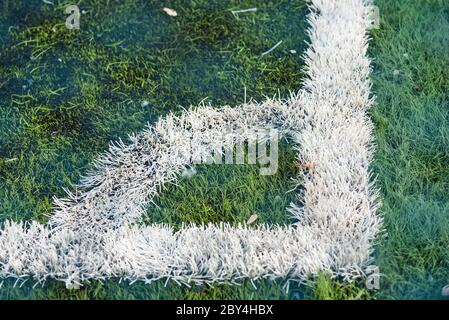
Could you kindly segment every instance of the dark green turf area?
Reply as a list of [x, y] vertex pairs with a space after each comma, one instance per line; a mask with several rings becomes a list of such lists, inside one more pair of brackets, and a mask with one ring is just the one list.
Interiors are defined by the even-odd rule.
[[[62, 188], [75, 184], [94, 158], [105, 149], [110, 141], [141, 129], [169, 111], [177, 112], [204, 99], [217, 106], [243, 103], [245, 86], [248, 96], [258, 100], [277, 94], [286, 97], [289, 91], [300, 88], [303, 75], [301, 55], [306, 46], [306, 6], [304, 0], [252, 1], [154, 1], [132, 0], [114, 1], [100, 0], [76, 1], [83, 12], [80, 31], [66, 30], [64, 8], [71, 1], [56, 1], [52, 6], [36, 0], [2, 0], [0, 9], [0, 219], [33, 219], [44, 222], [51, 209], [53, 195], [63, 196]], [[362, 283], [349, 284], [332, 280], [322, 273], [311, 287], [291, 286], [288, 294], [283, 288], [284, 282], [261, 281], [256, 283], [257, 291], [249, 282], [239, 286], [220, 285], [213, 288], [196, 287], [188, 288], [165, 282], [125, 284], [116, 280], [90, 283], [80, 290], [66, 290], [63, 284], [51, 280], [42, 288], [32, 289], [32, 279], [19, 289], [10, 279], [4, 283], [0, 295], [4, 299], [50, 298], [65, 299], [302, 299], [439, 298], [441, 288], [449, 282], [449, 5], [446, 0], [377, 0], [381, 16], [380, 28], [372, 31], [369, 55], [373, 58], [373, 91], [378, 101], [371, 113], [378, 147], [372, 167], [381, 190], [382, 208], [387, 236], [377, 247], [375, 264], [379, 265], [382, 275], [380, 291], [367, 291]], [[279, 173], [273, 176], [262, 177], [255, 166], [199, 166], [194, 177], [180, 179], [177, 187], [168, 186], [149, 208], [147, 222], [240, 222], [256, 212], [259, 216], [257, 223], [290, 223], [284, 209], [293, 198], [291, 178], [295, 176], [294, 152], [282, 143]], [[235, 16], [229, 10], [257, 7], [259, 11]], [[160, 10], [165, 6], [176, 9], [179, 16], [170, 17]], [[282, 44], [269, 55], [259, 55], [281, 40]]]

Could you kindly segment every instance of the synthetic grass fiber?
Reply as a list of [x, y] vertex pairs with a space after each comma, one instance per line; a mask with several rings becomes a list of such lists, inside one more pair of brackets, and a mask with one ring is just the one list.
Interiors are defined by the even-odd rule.
[[[1, 44], [0, 93], [2, 97], [0, 117], [0, 213], [3, 219], [33, 219], [44, 223], [51, 209], [52, 195], [63, 196], [62, 187], [76, 183], [89, 166], [89, 162], [113, 140], [142, 128], [146, 121], [154, 122], [160, 114], [199, 102], [206, 97], [215, 105], [238, 104], [243, 101], [243, 87], [247, 87], [248, 96], [261, 100], [264, 94], [272, 96], [279, 90], [285, 98], [288, 91], [300, 89], [305, 19], [291, 20], [306, 13], [303, 1], [271, 2], [195, 2], [190, 8], [174, 1], [166, 5], [177, 9], [179, 20], [170, 20], [160, 12], [159, 3], [132, 1], [80, 1], [80, 7], [87, 11], [82, 17], [83, 34], [68, 33], [64, 28], [63, 1], [55, 6], [45, 6], [39, 1], [3, 1], [0, 16]], [[370, 31], [373, 37], [369, 54], [374, 59], [373, 90], [378, 100], [371, 113], [375, 123], [377, 150], [372, 166], [381, 190], [382, 211], [388, 236], [377, 248], [376, 261], [382, 274], [380, 291], [367, 292], [363, 283], [339, 283], [320, 273], [313, 287], [302, 290], [291, 287], [287, 294], [282, 288], [283, 282], [257, 281], [257, 290], [251, 285], [183, 288], [169, 283], [122, 285], [118, 281], [94, 282], [76, 291], [65, 290], [63, 285], [50, 281], [42, 288], [31, 289], [30, 282], [13, 289], [14, 280], [5, 282], [0, 293], [3, 298], [237, 298], [364, 298], [375, 297], [398, 298], [436, 298], [448, 280], [448, 186], [447, 175], [448, 111], [448, 2], [439, 0], [401, 1], [375, 1], [381, 12], [380, 29]], [[295, 177], [294, 154], [284, 147], [280, 173], [271, 177], [259, 177], [254, 166], [243, 166], [237, 170], [224, 167], [204, 167], [192, 178], [181, 178], [176, 188], [169, 187], [148, 210], [152, 213], [149, 222], [163, 222], [168, 217], [176, 217], [171, 223], [190, 222], [244, 222], [255, 210], [265, 223], [286, 222], [285, 207], [294, 200], [290, 178]], [[236, 22], [227, 9], [257, 7], [257, 14], [241, 15]], [[257, 55], [276, 43], [283, 39], [282, 45], [268, 55], [261, 57]], [[165, 71], [144, 81], [152, 69]], [[141, 32], [145, 25], [156, 32]], [[39, 59], [30, 59], [31, 54], [39, 55]], [[125, 32], [127, 41], [120, 44]], [[55, 38], [53, 28], [60, 33]]]

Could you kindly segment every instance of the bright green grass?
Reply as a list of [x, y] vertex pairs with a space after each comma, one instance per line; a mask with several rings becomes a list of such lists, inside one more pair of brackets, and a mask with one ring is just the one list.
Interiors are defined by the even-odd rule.
[[[76, 183], [93, 158], [106, 147], [110, 140], [141, 129], [146, 121], [154, 122], [159, 115], [194, 104], [207, 97], [215, 105], [242, 103], [245, 85], [249, 96], [262, 100], [264, 96], [299, 89], [306, 27], [304, 1], [224, 1], [193, 1], [190, 7], [176, 0], [163, 5], [177, 9], [179, 17], [171, 18], [162, 13], [156, 1], [91, 1], [78, 2], [88, 12], [81, 17], [81, 32], [70, 32], [64, 28], [63, 6], [45, 6], [39, 1], [3, 1], [0, 10], [0, 45], [8, 50], [0, 50], [0, 219], [36, 219], [44, 222], [51, 209], [51, 196], [62, 195], [61, 187]], [[249, 282], [240, 287], [221, 285], [214, 288], [185, 288], [169, 282], [166, 289], [163, 282], [129, 285], [113, 280], [103, 283], [95, 282], [78, 291], [67, 291], [62, 284], [52, 281], [43, 288], [31, 289], [29, 284], [14, 289], [10, 280], [0, 292], [0, 298], [112, 299], [245, 299], [300, 299], [438, 298], [441, 287], [449, 282], [449, 5], [446, 0], [378, 0], [382, 26], [372, 32], [370, 55], [374, 59], [373, 92], [377, 97], [377, 104], [372, 111], [378, 148], [372, 168], [377, 175], [383, 203], [382, 211], [388, 235], [377, 248], [375, 262], [383, 275], [379, 292], [367, 292], [362, 283], [348, 284], [332, 280], [325, 274], [319, 275], [313, 286], [304, 288], [293, 286], [287, 294], [281, 282], [258, 282], [256, 291]], [[177, 188], [169, 186], [156, 202], [159, 207], [149, 206], [148, 222], [170, 221], [176, 225], [182, 222], [245, 221], [253, 212], [260, 215], [258, 222], [289, 223], [284, 208], [292, 199], [292, 193], [286, 193], [292, 186], [294, 153], [283, 145], [279, 174], [271, 177], [258, 176], [256, 167], [246, 166], [231, 169], [227, 166], [199, 167], [195, 177], [180, 179]], [[259, 7], [258, 13], [242, 14], [237, 21], [227, 9]], [[259, 54], [281, 40], [285, 42], [271, 54], [262, 58]], [[37, 14], [25, 16], [38, 6]], [[142, 100], [150, 102], [148, 107], [141, 107]], [[293, 56], [290, 49], [298, 50]]]

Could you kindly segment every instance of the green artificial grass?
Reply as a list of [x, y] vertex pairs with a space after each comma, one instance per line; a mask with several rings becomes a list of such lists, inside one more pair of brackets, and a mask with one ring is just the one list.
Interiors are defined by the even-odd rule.
[[[68, 30], [64, 24], [66, 17], [64, 10], [67, 0], [49, 6], [39, 1], [4, 1], [1, 21], [3, 50], [1, 50], [0, 93], [2, 100], [0, 147], [0, 191], [0, 219], [35, 219], [44, 222], [51, 209], [51, 197], [64, 195], [62, 187], [76, 183], [94, 157], [106, 149], [110, 141], [142, 129], [147, 122], [153, 123], [160, 116], [206, 100], [216, 106], [243, 103], [245, 87], [248, 98], [263, 100], [265, 96], [286, 95], [300, 86], [302, 64], [300, 55], [305, 46], [306, 8], [304, 1], [282, 1], [258, 5], [259, 12], [233, 16], [231, 9], [256, 6], [256, 2], [192, 1], [188, 7], [181, 1], [165, 4], [178, 10], [178, 17], [170, 17], [164, 13], [158, 1], [108, 1], [91, 0], [78, 2], [82, 11], [80, 30]], [[285, 40], [281, 48], [266, 56], [259, 55], [280, 40]], [[298, 50], [296, 55], [288, 50]]]
[[182, 224], [194, 223], [201, 224], [227, 222], [234, 224], [245, 223], [254, 214], [258, 215], [255, 223], [260, 223], [286, 225], [294, 222], [289, 216], [286, 210], [291, 203], [295, 201], [295, 184], [294, 179], [296, 174], [295, 163], [295, 152], [291, 146], [281, 142], [279, 146], [279, 168], [275, 175], [265, 176], [259, 175], [259, 166], [251, 165], [198, 165], [193, 167], [193, 171], [186, 171], [194, 176], [181, 176], [175, 185], [169, 185], [154, 199], [154, 203], [147, 208], [148, 215], [144, 219], [146, 223], [167, 223], [177, 229]]
[[377, 95], [377, 103], [371, 114], [375, 124], [375, 138], [378, 147], [373, 167], [382, 196], [382, 208], [387, 236], [377, 247], [377, 263], [382, 274], [379, 297], [393, 299], [414, 299], [441, 298], [441, 288], [449, 283], [449, 53], [449, 2], [442, 0], [409, 0], [393, 1], [376, 1], [381, 13], [381, 28], [373, 32], [370, 55], [374, 60], [373, 93]]
[[[275, 95], [287, 96], [290, 90], [299, 90], [303, 76], [301, 55], [306, 47], [306, 1], [189, 1], [169, 1], [163, 5], [177, 10], [178, 17], [167, 17], [158, 1], [129, 0], [117, 1], [98, 0], [76, 1], [82, 11], [80, 30], [66, 30], [64, 8], [71, 1], [55, 1], [55, 5], [47, 5], [40, 1], [1, 1], [0, 10], [0, 221], [30, 219], [45, 222], [51, 210], [53, 195], [64, 196], [62, 188], [74, 185], [90, 166], [91, 161], [106, 148], [110, 141], [142, 129], [147, 122], [153, 123], [160, 116], [206, 100], [217, 106], [243, 103], [245, 86], [248, 96], [258, 100]], [[181, 287], [171, 282], [137, 283], [130, 285], [115, 279], [102, 282], [95, 281], [78, 290], [67, 290], [61, 282], [49, 281], [42, 287], [33, 288], [31, 279], [20, 288], [8, 279], [0, 290], [0, 299], [307, 299], [441, 298], [440, 289], [449, 282], [449, 36], [449, 3], [445, 0], [377, 0], [381, 18], [380, 28], [371, 32], [370, 55], [373, 59], [373, 92], [378, 100], [371, 113], [375, 126], [377, 149], [372, 166], [381, 190], [382, 214], [385, 220], [386, 237], [379, 239], [374, 262], [381, 271], [380, 290], [368, 291], [363, 282], [347, 284], [321, 273], [310, 287], [291, 284], [287, 293], [283, 281], [258, 281], [254, 285], [247, 281], [240, 286], [219, 285], [214, 287]], [[273, 176], [259, 176], [256, 166], [197, 166], [195, 176], [181, 178], [176, 186], [168, 186], [148, 209], [147, 223], [168, 222], [176, 226], [186, 222], [202, 223], [225, 221], [236, 223], [246, 221], [253, 212], [259, 216], [255, 223], [291, 223], [284, 208], [293, 200], [291, 177], [295, 177], [294, 152], [282, 143], [279, 173]], [[259, 11], [234, 16], [230, 10], [251, 8], [256, 6]], [[282, 44], [267, 56], [260, 55], [281, 40]]]

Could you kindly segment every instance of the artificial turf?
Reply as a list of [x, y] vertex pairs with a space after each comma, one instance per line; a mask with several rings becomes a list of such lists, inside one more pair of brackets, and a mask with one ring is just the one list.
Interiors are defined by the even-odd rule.
[[377, 150], [372, 167], [377, 177], [377, 183], [381, 190], [382, 206], [381, 211], [385, 220], [386, 237], [377, 247], [377, 263], [382, 274], [379, 298], [407, 298], [416, 299], [441, 298], [441, 288], [449, 283], [449, 52], [449, 2], [445, 0], [408, 0], [394, 1], [382, 0], [375, 3], [380, 7], [381, 19], [381, 28], [373, 31], [370, 54], [373, 59], [373, 92], [377, 97], [377, 104], [372, 110], [372, 117], [374, 121]]
[[[66, 30], [64, 8], [71, 1], [54, 1], [54, 6], [40, 1], [3, 1], [0, 10], [0, 221], [31, 219], [45, 222], [51, 210], [53, 196], [64, 196], [62, 188], [75, 184], [94, 158], [106, 148], [110, 141], [142, 129], [146, 124], [171, 111], [178, 112], [205, 99], [215, 106], [241, 104], [244, 100], [244, 87], [248, 96], [258, 100], [275, 95], [285, 96], [301, 87], [303, 64], [301, 56], [306, 46], [306, 1], [168, 1], [161, 5], [160, 1], [126, 0], [122, 1], [90, 0], [76, 2], [82, 11], [80, 30]], [[373, 92], [377, 97], [377, 102], [371, 113], [375, 126], [377, 149], [372, 167], [381, 191], [382, 208], [387, 236], [379, 240], [374, 261], [382, 274], [380, 291], [368, 291], [362, 282], [347, 284], [320, 274], [310, 287], [291, 286], [287, 293], [283, 281], [259, 281], [254, 284], [246, 282], [239, 286], [220, 285], [213, 287], [180, 287], [173, 282], [136, 283], [132, 285], [114, 280], [92, 282], [79, 290], [67, 290], [61, 282], [48, 281], [43, 288], [33, 288], [31, 279], [20, 288], [13, 286], [14, 281], [7, 279], [0, 290], [0, 298], [11, 299], [41, 298], [74, 299], [308, 299], [439, 298], [441, 287], [449, 282], [449, 101], [449, 4], [442, 0], [378, 0], [381, 22], [379, 29], [371, 31], [370, 55], [373, 59]], [[259, 176], [257, 166], [200, 166], [193, 178], [182, 177], [177, 186], [168, 186], [148, 209], [147, 222], [243, 222], [253, 213], [259, 214], [256, 223], [290, 223], [285, 208], [293, 199], [291, 178], [296, 175], [294, 151], [282, 143], [279, 173], [273, 176]], [[231, 10], [257, 7], [258, 11], [233, 15]], [[178, 12], [178, 17], [170, 17], [161, 10], [168, 6]], [[268, 55], [260, 55], [281, 40], [282, 44]]]

